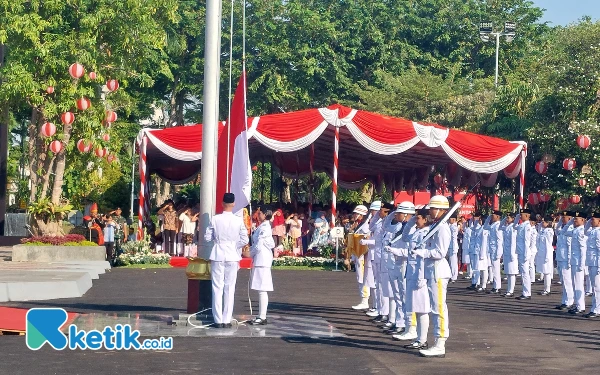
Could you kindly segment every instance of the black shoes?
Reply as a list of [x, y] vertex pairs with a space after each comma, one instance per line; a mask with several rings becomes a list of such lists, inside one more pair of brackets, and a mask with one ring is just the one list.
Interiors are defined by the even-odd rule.
[[506, 292], [508, 293], [506, 293], [501, 296], [507, 298], [511, 297], [514, 297], [514, 293]]
[[465, 288], [468, 290], [475, 290], [477, 289], [477, 285], [476, 284], [472, 284], [469, 286]]
[[555, 309], [560, 310], [564, 310], [568, 308], [569, 306], [565, 304], [563, 304], [556, 306]]
[[515, 299], [520, 300], [530, 300], [531, 298], [530, 296], [526, 296], [522, 295], [520, 296], [515, 298]]
[[254, 325], [267, 325], [268, 323], [267, 319], [262, 319], [258, 317], [255, 318], [255, 319], [249, 322], [249, 324]]
[[583, 316], [586, 318], [599, 318], [600, 316], [600, 314], [596, 314], [596, 313], [591, 312]]
[[232, 324], [230, 323], [214, 323], [213, 329], [214, 328], [220, 329], [227, 328], [232, 328]]
[[586, 312], [583, 310], [579, 310], [576, 308], [573, 309], [569, 310], [568, 312], [573, 315], [580, 315]]

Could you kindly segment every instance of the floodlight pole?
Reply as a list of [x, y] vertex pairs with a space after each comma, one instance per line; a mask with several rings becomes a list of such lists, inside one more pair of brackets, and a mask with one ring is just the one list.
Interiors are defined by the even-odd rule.
[[496, 40], [496, 44], [495, 63], [495, 85], [496, 89], [498, 87], [499, 67], [499, 53], [500, 41], [500, 37], [501, 33], [495, 33]]
[[511, 42], [515, 36], [515, 30], [516, 24], [512, 22], [505, 22], [503, 33], [502, 31], [493, 32], [493, 22], [482, 22], [479, 29], [480, 37], [482, 41], [487, 42], [490, 40], [490, 36], [494, 36], [496, 41], [495, 62], [495, 88], [499, 87], [498, 86], [499, 72], [499, 57], [500, 37], [505, 35], [507, 42]]

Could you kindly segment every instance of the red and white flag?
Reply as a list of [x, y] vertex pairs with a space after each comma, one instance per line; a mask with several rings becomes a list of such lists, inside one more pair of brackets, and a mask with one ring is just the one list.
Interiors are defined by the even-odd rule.
[[247, 130], [246, 95], [246, 75], [244, 69], [239, 81], [232, 104], [230, 116], [224, 129], [219, 138], [217, 160], [217, 187], [216, 185], [217, 212], [223, 212], [220, 203], [225, 192], [232, 192], [235, 196], [235, 203], [233, 211], [235, 214], [239, 212], [250, 203], [251, 194], [252, 176], [248, 145]]

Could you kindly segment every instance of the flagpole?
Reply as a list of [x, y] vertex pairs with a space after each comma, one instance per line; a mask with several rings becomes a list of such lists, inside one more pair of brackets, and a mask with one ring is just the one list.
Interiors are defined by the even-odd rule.
[[[218, 132], [219, 102], [220, 61], [221, 39], [221, 24], [222, 0], [206, 0], [206, 24], [203, 105], [203, 126], [201, 172], [200, 207], [200, 235], [203, 236], [215, 212], [216, 202], [216, 163]], [[199, 256], [205, 259], [209, 258], [211, 244], [200, 240]]]

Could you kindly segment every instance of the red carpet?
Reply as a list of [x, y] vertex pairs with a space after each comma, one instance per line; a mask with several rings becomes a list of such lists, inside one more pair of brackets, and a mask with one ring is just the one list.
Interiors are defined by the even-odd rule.
[[[28, 309], [13, 308], [7, 307], [0, 307], [0, 331], [20, 332], [24, 332], [26, 329], [26, 314]], [[75, 313], [68, 313], [68, 317], [67, 321], [63, 327], [67, 326], [72, 323], [79, 314]]]
[[[172, 267], [183, 268], [187, 267], [188, 263], [188, 261], [186, 257], [171, 257], [169, 263]], [[247, 269], [253, 268], [252, 267], [252, 259], [250, 258], [243, 258], [240, 262], [240, 268]]]

